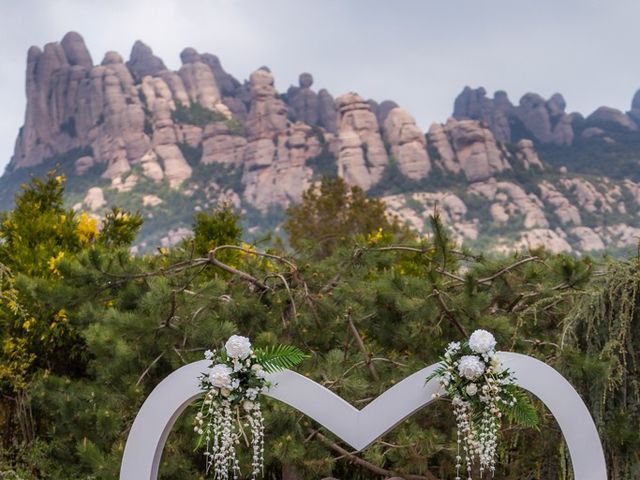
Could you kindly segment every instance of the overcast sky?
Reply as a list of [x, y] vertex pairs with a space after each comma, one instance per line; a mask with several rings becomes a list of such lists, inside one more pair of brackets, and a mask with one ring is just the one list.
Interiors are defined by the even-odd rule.
[[633, 0], [600, 1], [588, 0], [448, 0], [113, 0], [98, 2], [83, 0], [0, 0], [0, 170], [8, 162], [19, 127], [23, 123], [25, 101], [24, 82], [28, 46], [60, 40], [66, 31], [75, 30], [83, 35], [96, 64], [108, 50], [117, 50], [127, 59], [134, 40], [141, 39], [172, 69], [179, 68], [179, 53], [187, 45], [219, 56], [225, 69], [241, 81], [262, 64], [271, 67], [279, 91], [296, 82], [299, 72], [307, 71], [315, 75], [314, 89], [327, 88], [334, 96], [351, 90], [379, 101], [390, 98], [409, 110], [425, 129], [434, 121], [443, 122], [451, 112], [454, 99], [465, 85], [485, 87], [489, 93], [505, 89], [514, 103], [529, 90], [547, 97], [556, 92], [564, 94], [568, 110], [589, 113], [602, 104], [626, 110], [634, 93], [640, 86], [639, 36], [640, 2]]

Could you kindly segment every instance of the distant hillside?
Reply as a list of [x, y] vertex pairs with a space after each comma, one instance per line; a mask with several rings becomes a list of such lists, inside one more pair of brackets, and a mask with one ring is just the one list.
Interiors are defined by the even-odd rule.
[[565, 112], [565, 99], [557, 93], [547, 100], [535, 94], [526, 94], [515, 106], [503, 91], [488, 98], [484, 89], [465, 88], [455, 101], [453, 117], [422, 132], [409, 112], [389, 100], [378, 103], [351, 92], [334, 98], [327, 90], [314, 91], [312, 74], [300, 74], [299, 84], [282, 93], [275, 91], [273, 74], [263, 66], [242, 82], [226, 72], [216, 56], [186, 48], [181, 53], [182, 67], [171, 72], [145, 43], [136, 42], [126, 63], [117, 52], [108, 52], [96, 66], [79, 33], [70, 32], [58, 43], [28, 49], [26, 78], [27, 108], [11, 162], [0, 180], [0, 208], [10, 208], [20, 184], [55, 167], [67, 174], [69, 205], [97, 213], [116, 205], [143, 212], [145, 219], [140, 248], [175, 242], [188, 233], [193, 213], [226, 202], [242, 211], [248, 234], [256, 235], [279, 226], [285, 208], [299, 200], [303, 191], [324, 175], [337, 175], [385, 200], [390, 210], [419, 231], [425, 230], [426, 219], [436, 204], [450, 228], [465, 243], [494, 251], [543, 246], [554, 251], [589, 252], [634, 248], [640, 236], [640, 95], [636, 95], [627, 114], [604, 106], [588, 116]]

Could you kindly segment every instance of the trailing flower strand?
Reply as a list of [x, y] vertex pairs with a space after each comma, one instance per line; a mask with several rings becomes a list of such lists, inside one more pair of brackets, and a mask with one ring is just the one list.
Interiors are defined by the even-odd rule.
[[496, 341], [493, 335], [485, 330], [475, 330], [466, 343], [453, 342], [448, 345], [438, 367], [427, 379], [427, 381], [437, 377], [444, 391], [444, 396], [451, 399], [457, 428], [456, 480], [462, 480], [461, 473], [466, 474], [467, 480], [472, 480], [472, 471], [476, 461], [481, 478], [485, 473], [495, 474], [498, 442], [502, 419], [506, 415], [510, 421], [529, 427], [537, 427], [537, 414], [529, 399], [516, 387], [514, 375], [508, 368], [504, 368], [495, 350]]
[[199, 377], [200, 387], [203, 393], [194, 421], [194, 431], [198, 436], [198, 446], [204, 445], [206, 472], [212, 472], [214, 480], [237, 480], [241, 477], [240, 464], [235, 450], [242, 437], [246, 438], [243, 427], [248, 427], [250, 431], [250, 444], [252, 452], [251, 471], [251, 479], [255, 480], [262, 474], [264, 463], [264, 419], [262, 414], [259, 396], [273, 386], [267, 379], [267, 374], [294, 366], [307, 357], [301, 350], [290, 346], [280, 346], [254, 351], [248, 337], [233, 335], [226, 341], [224, 349], [206, 351], [203, 357], [211, 362], [210, 370]]

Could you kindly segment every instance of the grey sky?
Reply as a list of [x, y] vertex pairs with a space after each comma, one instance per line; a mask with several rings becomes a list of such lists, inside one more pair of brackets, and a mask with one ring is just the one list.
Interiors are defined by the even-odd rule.
[[112, 0], [108, 1], [66, 0], [0, 0], [0, 106], [0, 170], [8, 162], [24, 113], [24, 74], [28, 47], [60, 40], [66, 31], [75, 30], [83, 35], [96, 64], [108, 49], [119, 51], [126, 59], [136, 38], [150, 45], [170, 68], [179, 68], [179, 52], [187, 46], [219, 55], [225, 69], [241, 80], [263, 64], [271, 67], [279, 91], [296, 82], [299, 72], [310, 71], [315, 77], [314, 89], [326, 88], [335, 95], [352, 90], [375, 100], [392, 99], [409, 110], [424, 129], [433, 121], [444, 122], [452, 110], [453, 100], [465, 85], [485, 87], [489, 93], [503, 88], [514, 103], [529, 90], [547, 97], [558, 91], [564, 95], [570, 111], [589, 113], [602, 104], [626, 110], [634, 93], [640, 86], [640, 63], [638, 59], [638, 20], [640, 16], [640, 1], [549, 0], [523, 1], [511, 0], [319, 0]]

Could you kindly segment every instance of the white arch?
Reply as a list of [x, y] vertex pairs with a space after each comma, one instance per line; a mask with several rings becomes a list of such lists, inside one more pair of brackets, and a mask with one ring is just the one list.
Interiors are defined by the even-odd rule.
[[[306, 377], [288, 370], [270, 375], [270, 380], [276, 384], [267, 395], [291, 406], [315, 420], [357, 450], [362, 450], [412, 414], [432, 401], [432, 394], [439, 390], [438, 381], [434, 379], [426, 384], [424, 380], [438, 365], [432, 365], [411, 375], [388, 390], [360, 411], [337, 395]], [[559, 424], [569, 449], [576, 480], [607, 480], [606, 463], [597, 430], [589, 412], [579, 395], [567, 380], [554, 369], [535, 358], [519, 354], [502, 352], [501, 356], [504, 365], [515, 373], [518, 385], [536, 395], [549, 409]], [[129, 434], [122, 461], [120, 480], [156, 480], [163, 449], [171, 428], [180, 414], [199, 395], [198, 376], [207, 369], [208, 361], [200, 361], [185, 366], [172, 373], [155, 388], [140, 409]]]

